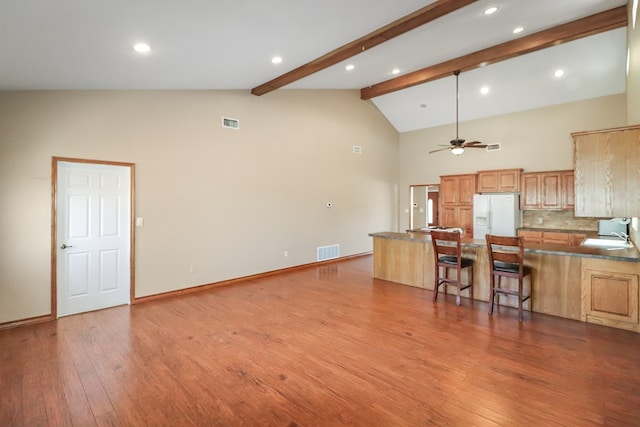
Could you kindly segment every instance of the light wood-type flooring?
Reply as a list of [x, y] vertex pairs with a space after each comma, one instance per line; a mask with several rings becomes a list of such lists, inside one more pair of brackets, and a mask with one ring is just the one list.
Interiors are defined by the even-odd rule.
[[0, 426], [92, 426], [96, 425], [157, 426], [402, 426], [449, 425], [555, 426], [640, 425], [640, 334], [530, 312], [518, 323], [516, 310], [504, 307], [490, 317], [487, 304], [463, 299], [459, 308], [451, 294], [432, 303], [430, 291], [373, 279], [370, 255], [322, 266], [303, 269], [197, 293], [67, 317], [51, 322], [0, 331]]

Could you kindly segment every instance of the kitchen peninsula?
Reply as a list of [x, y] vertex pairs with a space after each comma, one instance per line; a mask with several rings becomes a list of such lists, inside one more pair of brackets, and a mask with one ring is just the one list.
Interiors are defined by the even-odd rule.
[[[638, 279], [640, 272], [640, 253], [636, 247], [612, 250], [594, 247], [525, 243], [525, 263], [533, 268], [532, 283], [532, 311], [640, 332], [639, 320]], [[393, 232], [369, 233], [373, 238], [374, 277], [380, 279], [423, 288], [433, 291], [434, 262], [431, 241], [428, 231], [413, 230], [405, 233]], [[489, 263], [485, 240], [462, 238], [462, 256], [474, 259], [474, 300], [489, 301]], [[502, 298], [501, 305], [512, 305], [516, 302]], [[524, 286], [528, 286], [528, 278]]]

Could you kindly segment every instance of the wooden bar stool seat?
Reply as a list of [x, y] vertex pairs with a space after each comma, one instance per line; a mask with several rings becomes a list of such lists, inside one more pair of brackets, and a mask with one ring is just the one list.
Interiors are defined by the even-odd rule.
[[[490, 300], [491, 306], [490, 313], [493, 313], [494, 307], [494, 300], [499, 307], [499, 297], [501, 294], [515, 296], [518, 298], [518, 308], [519, 320], [523, 321], [523, 305], [524, 301], [529, 300], [529, 311], [531, 311], [531, 280], [532, 270], [529, 266], [525, 266], [523, 262], [524, 258], [524, 245], [522, 237], [500, 236], [490, 235], [486, 234], [486, 240], [489, 258], [490, 274]], [[501, 277], [515, 278], [518, 282], [517, 290], [501, 286]], [[525, 295], [524, 288], [524, 278], [529, 275], [529, 292]], [[495, 279], [497, 277], [497, 284]]]
[[[469, 298], [473, 300], [473, 260], [468, 258], [463, 258], [461, 251], [461, 234], [457, 232], [430, 231], [431, 238], [434, 256], [435, 266], [435, 276], [433, 301], [437, 300], [439, 286], [444, 285], [445, 295], [447, 290], [447, 286], [454, 286], [457, 288], [456, 299], [456, 304], [460, 305], [461, 290], [469, 289]], [[462, 270], [468, 267], [468, 283], [462, 284]], [[449, 277], [449, 270], [456, 270], [455, 278]]]

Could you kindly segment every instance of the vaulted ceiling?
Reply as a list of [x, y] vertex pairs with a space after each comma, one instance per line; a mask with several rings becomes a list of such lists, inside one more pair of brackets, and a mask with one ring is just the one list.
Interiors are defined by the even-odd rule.
[[[163, 0], [0, 0], [0, 90], [72, 89], [242, 89], [267, 98], [272, 90], [303, 89], [358, 89], [364, 102], [370, 99], [400, 132], [447, 124], [455, 120], [455, 83], [452, 71], [460, 69], [460, 120], [466, 120], [625, 92], [626, 55], [626, 0], [448, 0], [428, 1], [406, 0], [329, 0], [310, 2], [295, 0], [241, 0], [225, 3], [207, 0], [183, 0], [179, 2]], [[147, 42], [152, 50], [142, 54], [133, 51], [133, 44]], [[275, 55], [283, 59], [278, 65], [270, 62]], [[484, 11], [493, 6], [497, 12], [487, 15]], [[565, 71], [562, 77], [553, 76], [558, 69]], [[517, 26], [524, 30], [514, 35]]]

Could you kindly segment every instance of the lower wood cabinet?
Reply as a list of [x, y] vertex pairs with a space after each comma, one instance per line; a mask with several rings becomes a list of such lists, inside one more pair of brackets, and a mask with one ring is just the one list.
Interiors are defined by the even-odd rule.
[[524, 238], [525, 243], [534, 243], [538, 244], [542, 243], [542, 236], [543, 232], [541, 231], [523, 230], [518, 230], [517, 235]]
[[639, 272], [638, 263], [584, 258], [582, 268], [582, 321], [640, 332], [639, 305]]
[[473, 237], [473, 206], [443, 206], [442, 209], [440, 224], [446, 227], [459, 227], [464, 230], [463, 237]]
[[552, 244], [569, 245], [569, 233], [557, 232], [543, 232], [543, 236], [542, 243], [548, 244]]
[[586, 237], [586, 234], [578, 233], [572, 233], [558, 232], [534, 230], [518, 230], [517, 235], [525, 238], [525, 242], [529, 243], [546, 244], [554, 244], [575, 246], [579, 246]]
[[587, 236], [586, 234], [576, 233], [569, 233], [569, 245], [574, 246], [580, 246]]

